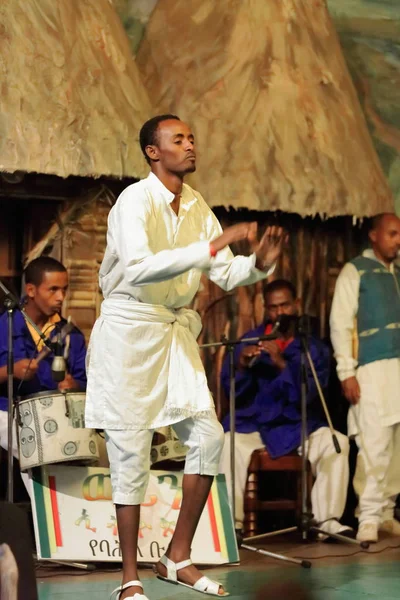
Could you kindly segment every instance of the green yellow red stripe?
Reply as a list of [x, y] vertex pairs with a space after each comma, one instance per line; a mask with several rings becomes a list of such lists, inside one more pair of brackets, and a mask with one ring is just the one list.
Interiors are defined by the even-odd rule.
[[42, 475], [43, 495], [45, 508], [46, 520], [51, 555], [56, 552], [57, 547], [56, 543], [56, 539], [54, 526], [50, 492], [49, 485], [49, 481], [46, 467], [42, 467]]
[[62, 547], [63, 545], [62, 540], [61, 527], [59, 515], [57, 496], [56, 487], [56, 480], [55, 476], [49, 476], [49, 484], [51, 503], [54, 528], [56, 544], [57, 547]]
[[212, 487], [212, 494], [214, 506], [216, 522], [217, 526], [220, 546], [220, 552], [223, 558], [227, 560], [228, 554], [226, 539], [226, 533], [224, 529], [224, 523], [223, 521], [217, 482], [215, 481]]
[[228, 496], [225, 478], [225, 475], [219, 474], [216, 478], [218, 484], [216, 487], [219, 498], [219, 505], [221, 509], [222, 525], [225, 537], [228, 556], [228, 562], [235, 562], [239, 561], [239, 556], [233, 521]]
[[39, 537], [40, 546], [37, 550], [41, 558], [49, 558], [51, 557], [49, 540], [47, 528], [45, 506], [43, 494], [42, 473], [40, 468], [33, 469], [33, 484], [35, 501], [37, 525]]
[[212, 535], [214, 546], [215, 552], [220, 552], [219, 532], [216, 517], [214, 503], [214, 496], [212, 490], [215, 484], [213, 484], [212, 488], [207, 500], [207, 504]]

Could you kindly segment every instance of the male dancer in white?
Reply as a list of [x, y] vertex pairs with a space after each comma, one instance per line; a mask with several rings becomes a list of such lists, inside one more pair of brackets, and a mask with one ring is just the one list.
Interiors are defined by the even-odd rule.
[[[285, 237], [280, 229], [268, 228], [261, 241], [257, 240], [256, 223], [241, 223], [223, 231], [201, 195], [182, 182], [186, 174], [195, 171], [195, 144], [191, 129], [174, 115], [161, 115], [145, 123], [140, 134], [141, 148], [151, 168], [148, 178], [128, 187], [121, 195], [109, 215], [106, 253], [100, 271], [100, 284], [104, 297], [100, 316], [93, 329], [88, 356], [88, 379], [86, 409], [86, 426], [105, 429], [123, 562], [123, 585], [115, 591], [119, 600], [145, 600], [137, 570], [137, 546], [140, 504], [144, 501], [149, 473], [152, 436], [155, 428], [172, 424], [181, 440], [188, 448], [183, 483], [183, 500], [174, 535], [166, 553], [156, 567], [158, 576], [214, 596], [228, 595], [220, 584], [202, 576], [190, 560], [191, 543], [212, 484], [213, 476], [217, 474], [224, 437], [222, 428], [217, 418], [196, 342], [201, 326], [199, 314], [185, 308], [192, 300], [198, 289], [202, 272], [225, 290], [252, 283], [268, 277], [281, 251]], [[252, 255], [234, 257], [227, 245], [240, 240], [248, 240]]]

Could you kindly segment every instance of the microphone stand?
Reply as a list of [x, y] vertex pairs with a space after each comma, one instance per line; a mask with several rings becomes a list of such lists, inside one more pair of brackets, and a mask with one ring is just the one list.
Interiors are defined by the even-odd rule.
[[8, 441], [7, 448], [8, 452], [7, 471], [7, 501], [13, 504], [14, 498], [13, 461], [13, 430], [14, 410], [15, 406], [14, 401], [14, 388], [13, 384], [14, 378], [14, 363], [13, 340], [13, 319], [15, 311], [19, 310], [22, 314], [24, 318], [35, 330], [46, 345], [52, 348], [51, 342], [47, 339], [43, 333], [21, 307], [17, 298], [0, 280], [0, 289], [4, 292], [5, 296], [3, 303], [7, 313], [7, 385], [8, 407]]
[[317, 525], [313, 519], [313, 515], [308, 511], [307, 494], [307, 467], [306, 444], [308, 435], [307, 420], [307, 401], [308, 389], [307, 364], [309, 366], [327, 422], [331, 435], [333, 445], [337, 454], [341, 453], [340, 445], [335, 432], [329, 411], [310, 351], [308, 340], [308, 334], [300, 319], [297, 333], [301, 341], [301, 408], [302, 422], [301, 437], [302, 459], [302, 513], [301, 528], [303, 540], [307, 540], [307, 535], [310, 530], [314, 531], [343, 542], [359, 546], [363, 549], [369, 549], [369, 542], [360, 542], [337, 533], [333, 534], [326, 531]]
[[230, 423], [230, 456], [231, 486], [232, 498], [231, 503], [233, 515], [235, 515], [235, 444], [234, 439], [236, 416], [235, 391], [235, 375], [234, 352], [235, 346], [244, 343], [256, 343], [263, 341], [276, 339], [279, 326], [278, 323], [271, 332], [270, 334], [249, 338], [245, 338], [238, 340], [228, 340], [226, 336], [222, 336], [221, 342], [207, 343], [199, 346], [200, 349], [215, 348], [226, 346], [229, 357], [230, 390], [229, 397]]
[[[235, 482], [235, 430], [236, 424], [235, 381], [235, 367], [234, 354], [235, 346], [244, 343], [257, 343], [261, 341], [272, 340], [278, 338], [279, 321], [274, 326], [270, 334], [267, 334], [256, 337], [244, 338], [237, 340], [229, 340], [223, 335], [221, 342], [207, 343], [199, 346], [200, 349], [214, 348], [225, 346], [229, 356], [229, 368], [230, 390], [229, 396], [230, 418], [230, 463], [231, 485], [231, 506], [233, 518], [235, 522], [235, 491], [236, 487]], [[252, 546], [241, 544], [242, 548], [265, 555], [266, 556], [287, 562], [294, 563], [306, 568], [311, 567], [311, 563], [306, 560], [301, 560], [270, 552], [263, 549], [253, 548]], [[244, 539], [244, 541], [254, 540], [255, 538]]]
[[[301, 453], [302, 463], [301, 476], [302, 510], [300, 525], [281, 530], [263, 534], [244, 539], [245, 542], [251, 542], [258, 541], [266, 537], [271, 537], [282, 534], [292, 532], [300, 529], [303, 541], [307, 541], [310, 530], [322, 534], [339, 541], [359, 546], [364, 550], [369, 548], [369, 542], [359, 542], [338, 533], [332, 534], [317, 525], [313, 519], [313, 515], [309, 510], [307, 478], [308, 477], [307, 452], [307, 440], [308, 436], [307, 417], [307, 408], [308, 386], [307, 365], [309, 366], [327, 422], [332, 438], [332, 442], [335, 449], [336, 453], [341, 454], [341, 449], [332, 422], [329, 411], [310, 351], [308, 340], [308, 333], [300, 318], [299, 323], [296, 327], [296, 333], [299, 337], [301, 342], [300, 358], [301, 380]], [[250, 547], [246, 545], [242, 545], [244, 548], [263, 553], [262, 551]], [[311, 563], [302, 566], [311, 567]]]

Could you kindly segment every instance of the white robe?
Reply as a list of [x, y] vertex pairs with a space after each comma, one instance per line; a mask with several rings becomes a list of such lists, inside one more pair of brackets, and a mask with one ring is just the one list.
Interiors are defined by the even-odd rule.
[[267, 277], [274, 270], [262, 271], [255, 268], [255, 255], [234, 257], [228, 247], [218, 253], [214, 259], [210, 257], [209, 243], [223, 233], [220, 224], [201, 196], [184, 183], [178, 216], [170, 206], [174, 196], [153, 173], [148, 178], [130, 186], [122, 193], [109, 215], [106, 252], [100, 271], [100, 284], [104, 297], [101, 314], [93, 329], [87, 356], [88, 381], [86, 397], [86, 423], [88, 427], [110, 429], [150, 429], [172, 424], [189, 417], [213, 411], [214, 407], [195, 340], [202, 328], [198, 313], [181, 308], [190, 303], [198, 290], [202, 273], [225, 290], [254, 283]]
[[[360, 276], [355, 266], [351, 263], [347, 263], [339, 275], [336, 285], [330, 318], [332, 343], [334, 348], [339, 379], [342, 381], [356, 375], [360, 388], [360, 401], [355, 405], [350, 406], [348, 417], [348, 431], [350, 436], [354, 436], [359, 450], [355, 475], [353, 481], [356, 493], [359, 497], [358, 516], [360, 523], [367, 522], [379, 523], [393, 518], [396, 497], [400, 490], [400, 470], [398, 457], [400, 452], [400, 347], [398, 357], [376, 361], [359, 367], [353, 353], [353, 332], [358, 310]], [[362, 255], [379, 262], [372, 250], [366, 250]], [[388, 302], [399, 302], [400, 298], [396, 293]], [[392, 264], [389, 269], [394, 273]]]

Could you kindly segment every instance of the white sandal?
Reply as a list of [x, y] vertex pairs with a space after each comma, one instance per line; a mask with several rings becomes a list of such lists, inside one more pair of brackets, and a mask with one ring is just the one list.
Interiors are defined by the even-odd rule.
[[205, 576], [203, 576], [198, 580], [197, 580], [193, 586], [182, 582], [178, 580], [177, 573], [180, 570], [193, 564], [191, 558], [177, 563], [174, 562], [164, 555], [159, 561], [167, 568], [167, 577], [161, 576], [156, 567], [155, 566], [155, 571], [159, 579], [175, 584], [184, 586], [207, 595], [223, 597], [230, 596], [229, 592], [219, 593], [220, 588], [223, 587], [222, 584], [212, 580]]
[[[110, 600], [111, 600], [115, 593], [119, 595], [116, 598], [116, 600], [119, 600], [121, 593], [126, 589], [133, 586], [140, 587], [143, 589], [143, 586], [141, 582], [137, 580], [133, 580], [117, 588], [111, 593]], [[136, 592], [133, 596], [129, 596], [124, 600], [150, 600], [145, 595], [137, 593]]]

